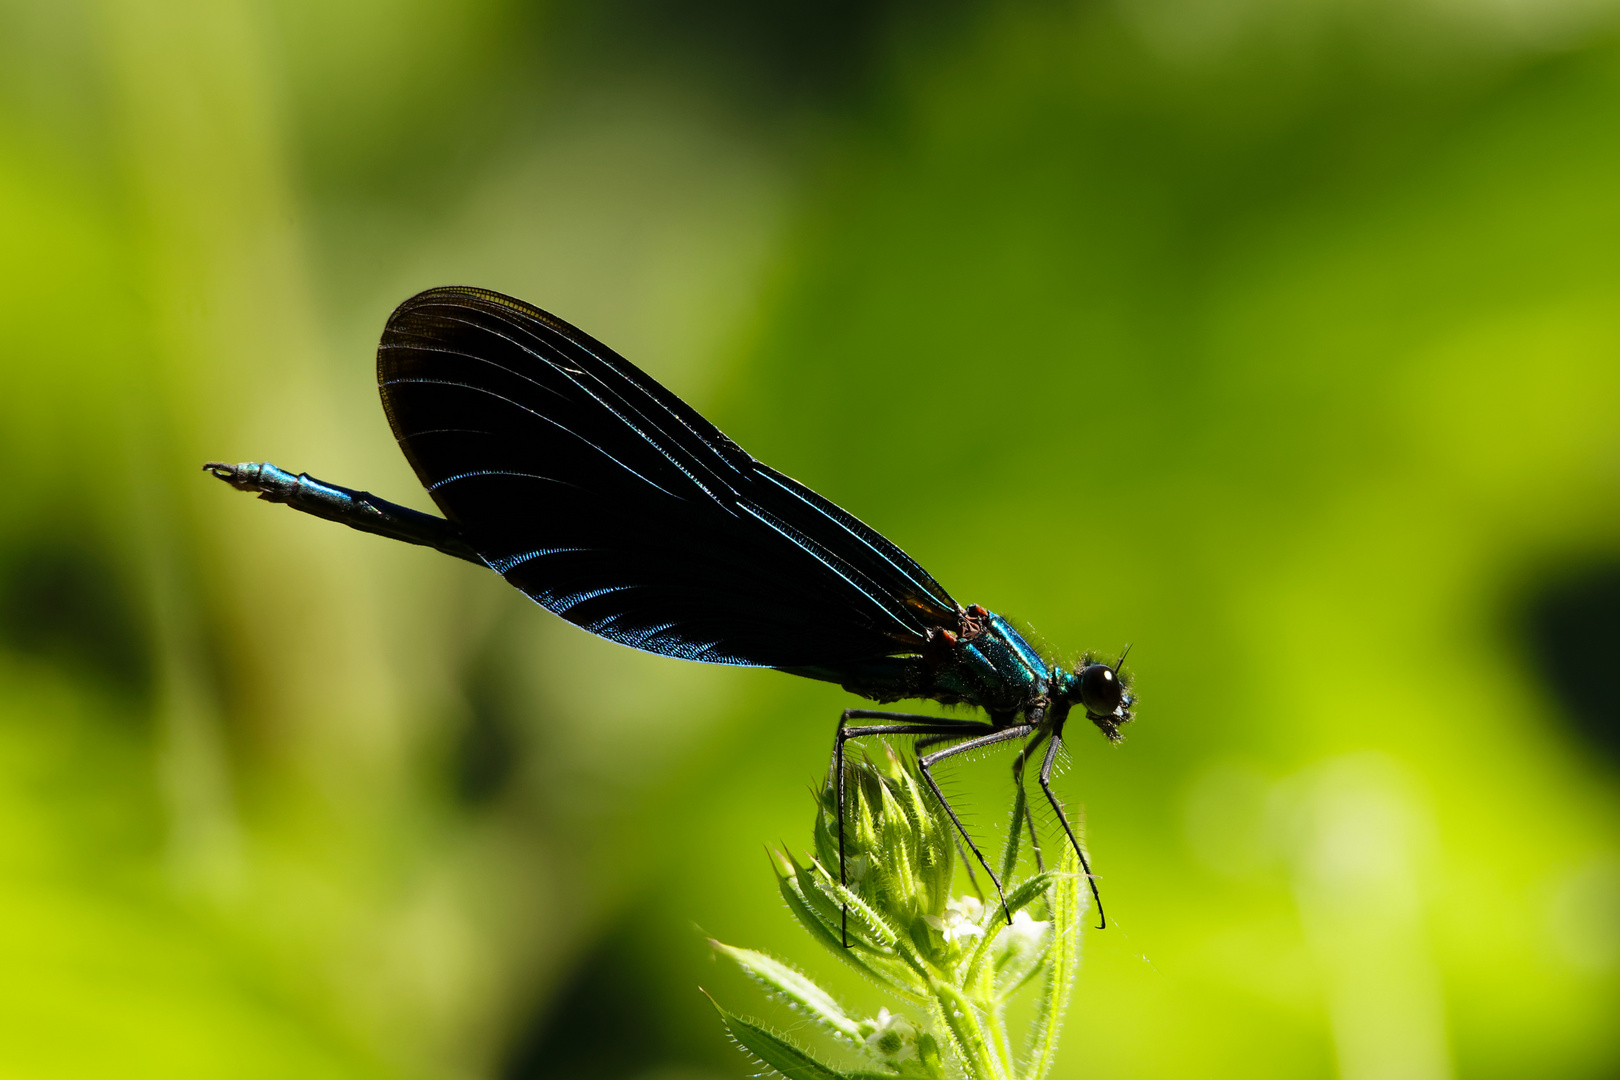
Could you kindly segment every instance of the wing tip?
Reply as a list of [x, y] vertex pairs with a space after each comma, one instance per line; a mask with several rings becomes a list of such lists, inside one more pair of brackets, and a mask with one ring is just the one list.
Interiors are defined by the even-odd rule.
[[582, 331], [556, 316], [530, 303], [490, 288], [468, 285], [441, 285], [422, 290], [398, 304], [387, 319], [382, 342], [387, 343], [389, 333], [399, 322], [423, 309], [441, 305], [455, 307], [494, 310], [506, 315], [536, 320], [552, 329], [569, 335], [584, 336]]

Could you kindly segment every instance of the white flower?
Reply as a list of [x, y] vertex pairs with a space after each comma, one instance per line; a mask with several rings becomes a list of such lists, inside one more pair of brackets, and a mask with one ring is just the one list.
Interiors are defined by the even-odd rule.
[[980, 923], [983, 913], [983, 903], [977, 898], [969, 895], [947, 901], [945, 914], [941, 916], [925, 915], [925, 921], [942, 935], [946, 944], [963, 938], [981, 936], [984, 931]]
[[982, 918], [984, 907], [982, 902], [975, 896], [964, 896], [947, 901], [947, 914], [956, 913], [962, 918], [976, 922]]
[[885, 1008], [881, 1008], [876, 1017], [860, 1024], [862, 1030], [871, 1029], [864, 1041], [867, 1050], [882, 1057], [893, 1058], [900, 1054], [908, 1043], [915, 1042], [915, 1030], [910, 1022], [903, 1017], [891, 1013]]
[[1052, 923], [1048, 921], [1036, 921], [1024, 909], [1014, 913], [1011, 924], [1005, 931], [1004, 947], [1007, 952], [1022, 955], [1029, 954], [1040, 948], [1051, 929]]

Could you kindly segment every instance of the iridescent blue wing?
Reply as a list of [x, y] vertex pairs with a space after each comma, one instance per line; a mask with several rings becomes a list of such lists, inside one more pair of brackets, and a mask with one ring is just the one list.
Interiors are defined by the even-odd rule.
[[959, 606], [931, 576], [888, 540], [815, 492], [754, 459], [673, 394], [605, 346], [543, 310], [493, 292], [449, 286], [407, 299], [390, 317], [377, 354], [381, 397], [397, 440], [432, 497], [492, 568], [547, 609], [592, 633], [650, 652], [706, 662], [777, 667], [833, 664], [917, 651], [932, 628], [957, 628]]

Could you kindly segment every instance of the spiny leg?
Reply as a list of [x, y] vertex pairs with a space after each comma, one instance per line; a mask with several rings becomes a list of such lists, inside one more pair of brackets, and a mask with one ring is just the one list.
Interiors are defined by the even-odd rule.
[[[1023, 746], [1012, 764], [1015, 783], [1022, 788], [1024, 768], [1029, 758], [1046, 738], [1049, 732], [1037, 732], [1035, 736]], [[1023, 823], [1027, 828], [1032, 852], [1038, 872], [1043, 872], [1045, 868], [1032, 813], [1026, 802]]]
[[[845, 769], [844, 744], [852, 739], [876, 735], [920, 735], [959, 736], [989, 729], [989, 725], [980, 721], [956, 720], [913, 714], [854, 709], [842, 712], [835, 743], [832, 766], [836, 791], [839, 859], [839, 884], [847, 887], [845, 844]], [[846, 725], [853, 719], [874, 719], [896, 721], [896, 723], [851, 728]], [[847, 904], [841, 909], [841, 942], [847, 949]]]
[[931, 773], [931, 766], [947, 758], [1016, 738], [1021, 738], [1035, 730], [1034, 724], [1017, 724], [967, 741], [919, 759], [919, 771], [952, 821], [961, 837], [989, 877], [997, 892], [1010, 926], [1011, 920], [1001, 882], [975, 844]]
[[[959, 733], [939, 734], [918, 738], [913, 745], [913, 749], [920, 752], [930, 747], [957, 739], [972, 737], [971, 731], [966, 731]], [[975, 729], [983, 729], [988, 726], [978, 722], [972, 722]]]
[[956, 837], [953, 842], [964, 870], [967, 874], [970, 886], [977, 897], [982, 903], [984, 899], [984, 893], [977, 880], [977, 876], [972, 869], [972, 864], [968, 859], [966, 850], [963, 848], [960, 837]]
[[1032, 812], [1026, 804], [1025, 822], [1029, 837], [1032, 851], [1038, 872], [1044, 872], [1045, 866], [1036, 831]]
[[[972, 862], [968, 857], [968, 853], [962, 842], [961, 836], [953, 837], [955, 850], [967, 875], [970, 886], [980, 901], [984, 901], [984, 893], [972, 868]], [[927, 748], [968, 736], [964, 735], [937, 735], [918, 738], [913, 745], [914, 750], [920, 754]]]
[[[963, 868], [967, 875], [970, 885], [978, 899], [982, 902], [984, 898], [984, 893], [978, 882], [967, 852], [958, 836], [953, 841]], [[954, 735], [936, 735], [918, 738], [914, 744], [914, 750], [920, 754], [929, 747], [966, 736], [965, 734], [960, 736]], [[1040, 854], [1037, 852], [1037, 862]]]
[[1049, 779], [1061, 741], [1054, 733], [1039, 774], [1040, 785], [1062, 824], [1080, 861], [1097, 905], [1099, 917], [1098, 929], [1106, 928], [1106, 920], [1100, 898], [1098, 887], [1090, 869], [1086, 854], [1078, 842], [1061, 805], [1050, 786]]

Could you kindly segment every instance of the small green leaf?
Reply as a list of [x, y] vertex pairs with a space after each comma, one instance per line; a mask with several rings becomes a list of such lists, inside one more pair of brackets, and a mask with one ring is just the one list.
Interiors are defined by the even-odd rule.
[[915, 916], [922, 899], [918, 893], [915, 856], [918, 845], [916, 833], [910, 821], [886, 783], [879, 788], [878, 815], [878, 850], [883, 871], [882, 898], [886, 914], [902, 925], [908, 924]]
[[[1021, 883], [1008, 894], [1005, 914], [1000, 905], [987, 906], [986, 918], [987, 922], [986, 929], [964, 973], [962, 985], [969, 985], [982, 976], [981, 967], [993, 943], [1007, 927], [1006, 918], [1040, 898], [1055, 881], [1064, 876], [1064, 872], [1059, 870], [1048, 870], [1037, 874]], [[1072, 850], [1069, 857], [1072, 862]]]
[[[791, 913], [811, 936], [841, 960], [865, 975], [916, 1003], [926, 1002], [923, 988], [911, 968], [872, 948], [860, 939], [858, 922], [852, 929], [858, 932], [851, 935], [850, 945], [846, 948], [840, 937], [838, 923], [825, 921], [817, 907], [813, 906], [804, 894], [800, 876], [779, 878], [779, 889]], [[827, 900], [812, 883], [811, 892], [821, 901]], [[833, 917], [837, 918], [837, 907], [832, 907]]]
[[857, 1024], [829, 994], [801, 973], [784, 963], [757, 951], [735, 947], [710, 939], [711, 946], [729, 957], [771, 990], [781, 995], [795, 1008], [850, 1041], [859, 1041], [860, 1035]]
[[1004, 1074], [996, 1060], [982, 1025], [980, 1015], [971, 1002], [955, 987], [943, 982], [936, 982], [933, 986], [936, 1015], [950, 1034], [959, 1058], [973, 1080], [1002, 1080]]
[[1001, 880], [1012, 881], [1016, 869], [1025, 815], [1027, 811], [1026, 795], [1020, 775], [1016, 784], [1014, 800], [1001, 867]]
[[1043, 971], [1051, 950], [1050, 942], [1038, 955], [1030, 957], [1021, 972], [1013, 971], [1018, 977], [1008, 985], [1007, 980], [1011, 979], [1011, 975], [1005, 971], [997, 973], [997, 978], [1003, 980], [1003, 987], [996, 995], [996, 1001], [1006, 1001], [1028, 984]]
[[954, 873], [955, 842], [953, 829], [938, 800], [924, 793], [912, 766], [902, 762], [892, 749], [886, 747], [896, 785], [905, 805], [905, 812], [914, 829], [918, 878], [923, 892], [922, 913], [938, 916], [943, 913]]
[[1027, 1080], [1044, 1080], [1053, 1064], [1062, 1023], [1079, 960], [1080, 924], [1084, 909], [1080, 888], [1082, 878], [1072, 847], [1065, 846], [1059, 874], [1048, 896], [1053, 923], [1053, 936], [1045, 961], [1047, 975], [1038, 1004], [1028, 1065], [1026, 1070]]
[[845, 1080], [845, 1074], [819, 1062], [802, 1049], [759, 1024], [732, 1013], [720, 1006], [711, 996], [710, 1000], [720, 1014], [723, 1024], [733, 1039], [747, 1052], [762, 1063], [790, 1080]]
[[924, 1033], [919, 1035], [917, 1042], [918, 1061], [928, 1076], [942, 1078], [946, 1073], [937, 1040], [930, 1034]]
[[882, 949], [890, 950], [922, 979], [931, 978], [930, 967], [909, 936], [899, 933], [857, 895], [834, 880], [825, 868], [817, 863], [815, 883], [835, 905], [847, 905], [852, 929], [858, 924], [862, 925]]
[[[1061, 878], [1072, 875], [1062, 869], [1043, 871], [1022, 882], [1007, 895], [1007, 915], [1013, 913], [1027, 906], [1046, 893], [1048, 887]], [[1071, 853], [1068, 861], [1072, 863], [1072, 849], [1068, 849]]]
[[867, 941], [880, 948], [892, 949], [901, 944], [897, 931], [886, 923], [860, 896], [844, 886], [839, 884], [825, 867], [818, 863], [813, 868], [813, 882], [817, 889], [825, 896], [833, 910], [848, 909], [850, 930], [861, 932]]

